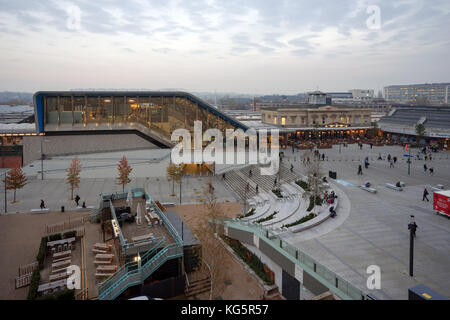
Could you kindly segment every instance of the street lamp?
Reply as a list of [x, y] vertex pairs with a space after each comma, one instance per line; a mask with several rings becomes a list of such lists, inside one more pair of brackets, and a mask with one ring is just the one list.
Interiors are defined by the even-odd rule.
[[411, 215], [410, 218], [410, 224], [408, 224], [408, 228], [410, 231], [410, 259], [409, 270], [409, 274], [412, 278], [413, 274], [413, 261], [414, 245], [414, 241], [415, 233], [417, 228], [417, 224], [416, 224], [414, 219], [414, 215]]

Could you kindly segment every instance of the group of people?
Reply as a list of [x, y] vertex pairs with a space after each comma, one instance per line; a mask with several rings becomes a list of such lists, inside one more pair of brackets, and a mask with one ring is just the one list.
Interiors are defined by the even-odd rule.
[[[74, 199], [75, 202], [78, 208], [79, 205], [79, 202], [81, 199], [78, 194], [77, 194], [75, 198]], [[40, 208], [41, 210], [46, 208], [45, 205], [45, 203], [43, 199], [41, 199], [40, 202]], [[86, 208], [86, 204], [85, 201], [83, 201], [82, 206], [82, 208]]]

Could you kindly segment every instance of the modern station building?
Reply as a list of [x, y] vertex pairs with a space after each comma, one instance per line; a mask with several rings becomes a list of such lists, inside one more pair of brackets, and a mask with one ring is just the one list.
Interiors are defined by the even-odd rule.
[[[48, 155], [63, 155], [68, 154], [122, 150], [144, 148], [167, 148], [173, 145], [170, 139], [173, 131], [180, 128], [185, 128], [193, 132], [194, 121], [201, 120], [203, 130], [210, 128], [217, 128], [221, 130], [239, 128], [246, 130], [246, 126], [233, 118], [228, 116], [201, 99], [186, 92], [145, 91], [42, 91], [34, 94], [35, 121], [38, 137], [24, 137], [24, 165], [41, 158], [41, 153]], [[116, 136], [111, 140], [111, 134]]]

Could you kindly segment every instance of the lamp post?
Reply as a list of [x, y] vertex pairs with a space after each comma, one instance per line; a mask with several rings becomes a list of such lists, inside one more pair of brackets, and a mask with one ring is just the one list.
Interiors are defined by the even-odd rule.
[[6, 183], [7, 174], [9, 170], [7, 170], [6, 172], [5, 170], [4, 176], [5, 174], [4, 185], [5, 192], [4, 194], [5, 200], [4, 198], [5, 202], [5, 206], [4, 209], [6, 214], [7, 212], [7, 181]]
[[410, 253], [409, 274], [412, 278], [413, 274], [413, 263], [414, 243], [414, 239], [417, 226], [414, 219], [414, 215], [411, 215], [410, 218], [410, 224], [408, 224], [408, 228], [410, 231]]

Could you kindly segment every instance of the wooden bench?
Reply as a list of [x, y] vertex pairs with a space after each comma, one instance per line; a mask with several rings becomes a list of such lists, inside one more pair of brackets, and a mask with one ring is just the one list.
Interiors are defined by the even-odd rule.
[[32, 273], [27, 274], [23, 275], [22, 275], [15, 278], [15, 287], [16, 289], [30, 285], [32, 276]]
[[63, 262], [66, 260], [71, 259], [71, 255], [70, 257], [66, 257], [58, 259], [53, 259], [52, 262], [54, 264], [58, 263]]
[[109, 277], [114, 275], [114, 273], [96, 273], [95, 276], [99, 278]]
[[153, 233], [151, 233], [144, 235], [140, 236], [132, 237], [132, 240], [133, 242], [137, 242], [145, 240], [149, 240], [153, 238], [154, 238], [154, 237]]
[[97, 268], [97, 272], [112, 272], [114, 273], [117, 269], [117, 265], [99, 265]]
[[108, 259], [110, 260], [95, 260], [94, 263], [96, 266], [99, 265], [108, 265], [112, 263], [112, 259]]
[[403, 189], [402, 187], [398, 187], [395, 185], [388, 183], [386, 183], [386, 187], [387, 187], [394, 190], [398, 191], [402, 191]]
[[106, 260], [113, 259], [114, 257], [114, 255], [112, 254], [98, 253], [100, 254], [96, 254], [95, 259], [98, 260]]
[[52, 270], [53, 270], [64, 267], [68, 267], [71, 263], [71, 259], [67, 259], [56, 263], [52, 263]]
[[93, 248], [95, 249], [92, 249], [92, 252], [95, 254], [107, 254], [108, 252], [108, 251], [97, 249]]
[[364, 185], [360, 185], [360, 188], [366, 191], [373, 193], [377, 193], [377, 190], [375, 188], [367, 187]]
[[50, 275], [50, 277], [49, 278], [50, 282], [57, 281], [68, 278], [69, 274], [68, 276], [67, 272], [59, 272], [61, 273], [57, 273]]
[[96, 243], [94, 246], [95, 249], [104, 250], [109, 251], [112, 247], [112, 245], [105, 244], [103, 243]]
[[33, 213], [46, 213], [50, 211], [50, 209], [48, 208], [45, 208], [41, 209], [31, 209], [30, 212]]
[[53, 254], [53, 259], [61, 259], [65, 257], [70, 257], [72, 253], [71, 249], [66, 251], [58, 252]]

